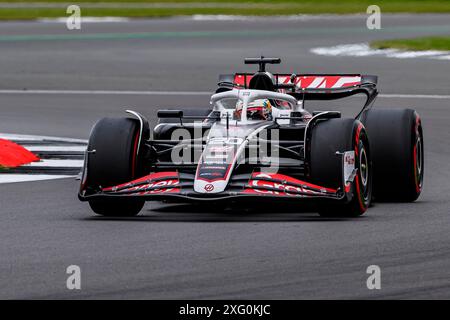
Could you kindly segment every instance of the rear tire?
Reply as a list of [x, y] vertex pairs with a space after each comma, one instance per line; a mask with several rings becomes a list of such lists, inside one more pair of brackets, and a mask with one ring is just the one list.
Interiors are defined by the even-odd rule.
[[394, 201], [411, 202], [416, 200], [422, 191], [424, 172], [424, 149], [423, 132], [420, 117], [414, 110], [408, 109], [392, 109], [388, 110], [370, 109], [363, 114], [362, 120], [366, 127], [370, 138], [370, 144], [374, 166], [374, 197], [376, 201]]
[[337, 189], [343, 187], [343, 179], [342, 158], [335, 152], [355, 151], [355, 167], [357, 170], [357, 174], [350, 188], [353, 195], [350, 201], [323, 200], [317, 204], [317, 208], [321, 216], [328, 217], [356, 217], [362, 215], [369, 207], [372, 195], [372, 170], [371, 155], [369, 147], [369, 141], [366, 132], [362, 123], [357, 120], [351, 119], [332, 119], [318, 123], [313, 129], [311, 139], [311, 147], [310, 172], [313, 183], [326, 187]]
[[[101, 188], [108, 187], [124, 183], [145, 175], [144, 162], [143, 156], [136, 157], [136, 153], [139, 139], [139, 125], [136, 120], [127, 118], [104, 118], [95, 124], [89, 139], [88, 150], [94, 150], [96, 151], [88, 154], [86, 183], [89, 187], [96, 188]], [[122, 217], [134, 216], [138, 214], [144, 205], [145, 201], [140, 199], [111, 198], [96, 199], [90, 200], [89, 204], [92, 210], [99, 215], [108, 216]], [[140, 151], [140, 155], [144, 153]]]

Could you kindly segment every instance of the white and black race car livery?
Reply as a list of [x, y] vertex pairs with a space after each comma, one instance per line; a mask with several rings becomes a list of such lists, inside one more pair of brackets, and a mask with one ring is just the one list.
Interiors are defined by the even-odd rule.
[[[298, 202], [313, 201], [322, 216], [358, 216], [365, 212], [373, 199], [380, 200], [414, 201], [421, 193], [423, 178], [423, 138], [421, 121], [417, 113], [410, 109], [372, 109], [377, 93], [377, 77], [357, 74], [323, 75], [271, 74], [265, 70], [266, 63], [280, 63], [280, 58], [246, 58], [246, 64], [259, 64], [259, 70], [254, 74], [240, 73], [220, 76], [218, 89], [211, 97], [209, 109], [195, 110], [162, 110], [158, 112], [159, 124], [151, 131], [148, 121], [140, 114], [127, 110], [131, 117], [119, 118], [104, 118], [97, 122], [92, 130], [86, 154], [79, 196], [81, 201], [88, 201], [94, 212], [108, 216], [130, 216], [138, 214], [146, 200], [161, 200], [172, 201], [267, 200], [272, 202], [290, 200]], [[330, 100], [343, 98], [362, 93], [367, 98], [360, 112], [353, 118], [343, 118], [338, 111], [309, 112], [304, 108], [306, 100]]]

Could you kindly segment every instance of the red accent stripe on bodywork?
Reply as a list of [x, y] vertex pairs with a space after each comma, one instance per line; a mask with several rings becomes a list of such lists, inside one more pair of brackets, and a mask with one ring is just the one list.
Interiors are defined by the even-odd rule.
[[[297, 75], [294, 80], [294, 82], [298, 88], [305, 89], [337, 89], [342, 88], [349, 87], [361, 84], [361, 75]], [[234, 85], [248, 87], [253, 75], [251, 74], [247, 74], [237, 73], [234, 77]], [[290, 83], [291, 74], [274, 74], [278, 84], [285, 84]]]

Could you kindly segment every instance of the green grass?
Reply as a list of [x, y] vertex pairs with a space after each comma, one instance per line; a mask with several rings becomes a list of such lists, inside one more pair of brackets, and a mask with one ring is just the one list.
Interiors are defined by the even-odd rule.
[[435, 50], [450, 51], [450, 36], [435, 36], [433, 37], [425, 37], [410, 39], [402, 39], [379, 41], [375, 41], [371, 43], [371, 48], [381, 49], [396, 48], [394, 49], [411, 50], [417, 51], [426, 50]]
[[75, 1], [65, 0], [0, 0], [0, 2], [7, 3], [30, 3], [43, 2], [50, 3], [48, 2], [57, 3], [81, 3], [85, 2], [92, 3], [167, 3], [246, 3], [269, 4], [287, 3], [294, 4], [315, 4], [319, 5], [324, 3], [340, 5], [355, 4], [361, 4], [366, 7], [371, 4], [376, 4], [380, 6], [391, 4], [395, 5], [410, 4], [418, 5], [419, 4], [436, 4], [438, 5], [447, 3], [450, 0], [380, 0], [376, 1], [370, 0], [342, 0], [338, 1], [334, 0], [79, 0]]
[[[168, 1], [158, 0], [81, 0], [74, 1], [65, 0], [42, 0], [42, 2], [63, 3], [80, 3], [82, 16], [116, 16], [141, 18], [148, 17], [164, 17], [182, 15], [205, 14], [248, 15], [281, 15], [304, 14], [336, 14], [365, 13], [368, 6], [374, 3], [380, 6], [382, 13], [450, 13], [450, 0], [379, 0], [375, 1], [369, 0], [266, 0], [259, 1], [255, 0], [227, 0], [223, 1], [193, 0], [172, 0]], [[25, 8], [0, 8], [0, 19], [32, 19], [42, 17], [66, 17], [65, 8]], [[124, 7], [116, 8], [91, 8], [83, 7], [83, 2], [98, 3], [129, 2], [138, 3], [160, 3], [164, 4], [177, 3], [182, 5], [181, 7], [131, 8]], [[18, 3], [39, 2], [35, 0], [0, 0], [0, 2], [12, 4]], [[209, 3], [208, 7], [192, 7], [192, 3]], [[229, 3], [230, 7], [214, 7], [214, 3], [222, 5]]]

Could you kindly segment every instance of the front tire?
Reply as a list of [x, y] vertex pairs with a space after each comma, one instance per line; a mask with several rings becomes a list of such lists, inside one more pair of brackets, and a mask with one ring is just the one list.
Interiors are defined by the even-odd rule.
[[366, 211], [370, 204], [372, 195], [372, 164], [368, 138], [364, 126], [358, 120], [350, 119], [332, 119], [318, 123], [313, 129], [311, 139], [310, 175], [313, 182], [321, 186], [337, 189], [343, 187], [343, 169], [341, 156], [335, 152], [355, 151], [355, 166], [357, 173], [352, 184], [350, 186], [350, 191], [352, 194], [351, 201], [345, 200], [338, 202], [331, 200], [325, 200], [317, 204], [317, 208], [320, 215], [326, 217], [356, 217], [361, 215]]
[[[91, 188], [102, 188], [116, 185], [130, 181], [141, 176], [145, 175], [143, 152], [140, 152], [140, 156], [136, 156], [139, 139], [139, 125], [136, 120], [128, 118], [102, 118], [93, 128], [89, 139], [88, 150], [92, 151], [88, 153], [86, 185]], [[113, 196], [106, 198], [89, 200], [89, 204], [92, 210], [96, 213], [103, 216], [124, 217], [134, 216], [138, 214], [144, 205], [144, 200], [138, 199], [133, 199], [115, 198]]]

